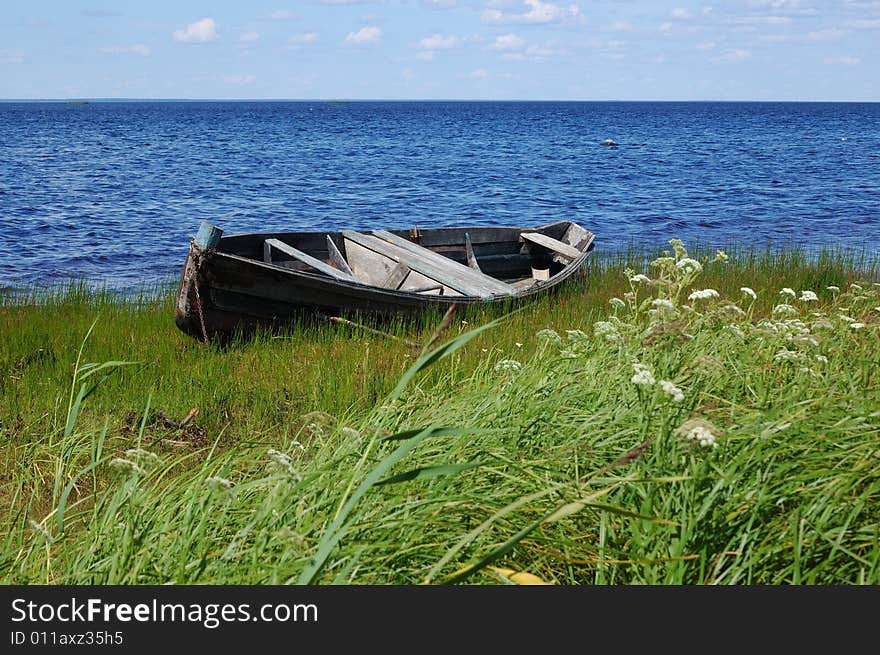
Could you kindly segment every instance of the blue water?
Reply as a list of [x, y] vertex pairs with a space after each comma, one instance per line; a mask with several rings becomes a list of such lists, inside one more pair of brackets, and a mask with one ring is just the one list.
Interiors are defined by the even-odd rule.
[[[0, 103], [0, 286], [56, 282], [69, 277], [86, 277], [122, 289], [176, 277], [199, 221], [206, 218], [231, 234], [245, 231], [505, 224], [533, 225], [572, 218], [597, 233], [597, 248], [614, 251], [631, 243], [656, 246], [675, 236], [688, 243], [831, 246], [880, 249], [880, 104], [723, 103], [313, 102], [94, 102], [84, 105], [57, 103]], [[618, 148], [601, 145], [607, 137], [619, 142]]]

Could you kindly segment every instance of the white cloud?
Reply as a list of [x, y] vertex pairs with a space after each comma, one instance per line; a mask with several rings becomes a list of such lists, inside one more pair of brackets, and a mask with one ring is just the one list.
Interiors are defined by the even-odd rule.
[[624, 21], [615, 21], [610, 25], [609, 30], [618, 32], [629, 31], [633, 29], [633, 27], [631, 23]]
[[443, 50], [455, 48], [462, 44], [462, 38], [452, 35], [447, 36], [438, 33], [424, 38], [419, 41], [417, 45], [417, 49], [430, 51], [439, 50]]
[[380, 28], [373, 26], [365, 26], [358, 31], [348, 33], [344, 40], [346, 44], [362, 45], [377, 44], [381, 39], [381, 32]]
[[825, 61], [826, 64], [837, 65], [842, 65], [853, 66], [858, 65], [862, 62], [858, 57], [844, 56], [840, 56], [827, 59]]
[[497, 36], [494, 42], [488, 46], [489, 49], [502, 51], [519, 50], [525, 45], [525, 41], [519, 36], [513, 33]]
[[565, 7], [540, 0], [523, 0], [529, 10], [522, 13], [506, 12], [498, 8], [486, 9], [481, 16], [484, 22], [500, 24], [511, 23], [536, 24], [545, 24], [575, 18], [580, 15], [579, 6], [574, 4]]
[[743, 61], [751, 58], [751, 53], [749, 50], [741, 49], [735, 49], [731, 50], [726, 50], [722, 57], [722, 58], [728, 61]]
[[833, 28], [809, 32], [807, 38], [812, 41], [828, 41], [837, 40], [846, 35], [846, 32], [840, 29]]
[[856, 19], [846, 23], [846, 26], [851, 27], [858, 29], [880, 29], [880, 19]]
[[304, 33], [293, 35], [288, 38], [288, 45], [294, 47], [304, 44], [317, 42], [319, 39], [319, 34], [315, 32], [308, 32]]
[[717, 43], [713, 42], [702, 42], [695, 45], [696, 49], [703, 51], [707, 51], [715, 49]]
[[239, 37], [239, 42], [244, 43], [252, 43], [257, 41], [260, 37], [259, 33], [251, 31], [243, 34]]
[[448, 9], [457, 6], [457, 0], [420, 0], [421, 6], [428, 9]]
[[751, 16], [726, 20], [725, 23], [733, 25], [783, 25], [792, 23], [792, 18], [785, 16], [769, 15], [771, 16]]
[[416, 58], [423, 61], [433, 61], [435, 58], [435, 51], [427, 50], [425, 51], [421, 51], [416, 54]]
[[185, 30], [176, 30], [173, 34], [173, 38], [179, 42], [205, 42], [217, 39], [216, 24], [212, 18], [204, 18], [188, 25]]
[[120, 47], [109, 47], [101, 48], [101, 52], [108, 54], [135, 54], [143, 56], [148, 56], [152, 53], [148, 46], [141, 44], [133, 44], [135, 45]]
[[516, 61], [521, 61], [544, 62], [551, 58], [558, 56], [563, 55], [563, 51], [556, 48], [557, 42], [554, 40], [542, 45], [533, 45], [529, 46], [523, 50], [510, 52], [504, 52], [501, 56], [502, 59]]
[[670, 31], [673, 27], [673, 24], [670, 22], [664, 22], [658, 27], [659, 31], [664, 32]]
[[468, 74], [468, 77], [475, 80], [484, 79], [488, 78], [489, 74], [485, 69], [480, 68], [472, 71]]
[[687, 20], [692, 17], [690, 13], [687, 9], [683, 8], [674, 8], [670, 14], [672, 18], [680, 20]]

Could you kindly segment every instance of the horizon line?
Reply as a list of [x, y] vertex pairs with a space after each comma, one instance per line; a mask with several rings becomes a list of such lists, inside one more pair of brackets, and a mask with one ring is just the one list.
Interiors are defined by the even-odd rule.
[[84, 97], [32, 98], [0, 98], [0, 103], [99, 102], [315, 102], [342, 103], [375, 102], [454, 102], [567, 103], [747, 103], [789, 103], [812, 104], [828, 103], [849, 104], [878, 104], [880, 100], [770, 100], [738, 99], [734, 100], [704, 99], [572, 99], [464, 98], [352, 98], [338, 97], [316, 98], [216, 98], [134, 97]]

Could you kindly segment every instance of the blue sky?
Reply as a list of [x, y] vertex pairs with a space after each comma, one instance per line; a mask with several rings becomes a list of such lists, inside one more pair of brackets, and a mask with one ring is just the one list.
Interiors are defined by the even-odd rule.
[[439, 99], [677, 100], [795, 100], [880, 101], [880, 0], [657, 0], [260, 0], [40, 1], [5, 0], [0, 7], [0, 98], [128, 97], [132, 98]]

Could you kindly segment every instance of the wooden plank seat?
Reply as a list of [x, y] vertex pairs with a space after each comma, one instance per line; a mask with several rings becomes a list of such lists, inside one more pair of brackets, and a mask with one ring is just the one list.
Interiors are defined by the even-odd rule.
[[[515, 291], [512, 287], [491, 277], [479, 274], [469, 268], [415, 244], [410, 248], [388, 241], [375, 235], [343, 230], [343, 237], [358, 245], [381, 255], [397, 263], [407, 266], [410, 270], [439, 283], [461, 294], [480, 297], [497, 294], [507, 294]], [[462, 269], [467, 273], [462, 275]]]
[[580, 256], [582, 252], [573, 246], [538, 232], [521, 232], [521, 239], [537, 244], [569, 260], [573, 260]]
[[336, 268], [293, 247], [275, 238], [271, 238], [264, 241], [264, 261], [267, 263], [272, 263], [271, 254], [271, 249], [274, 248], [320, 272], [338, 280], [363, 284], [363, 282], [352, 275]]
[[487, 275], [478, 270], [462, 264], [445, 256], [385, 230], [373, 230], [372, 234], [390, 244], [398, 247], [431, 264], [448, 270], [460, 278], [496, 294], [510, 294], [516, 290], [508, 284], [496, 278]]

